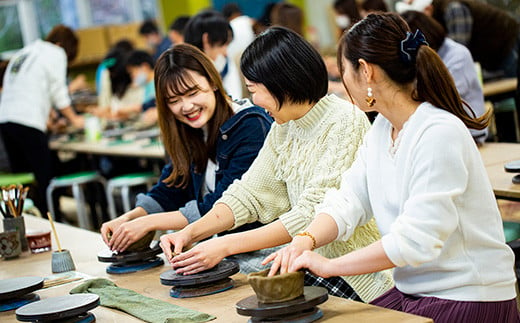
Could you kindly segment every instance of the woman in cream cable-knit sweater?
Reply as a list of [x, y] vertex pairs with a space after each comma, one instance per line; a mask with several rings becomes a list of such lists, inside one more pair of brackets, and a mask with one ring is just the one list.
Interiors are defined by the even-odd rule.
[[[300, 36], [285, 28], [272, 28], [260, 36], [247, 48], [242, 57], [241, 66], [254, 102], [269, 111], [275, 121], [258, 156], [242, 178], [234, 182], [206, 215], [179, 232], [163, 236], [160, 241], [164, 252], [177, 272], [189, 274], [208, 269], [219, 263], [224, 257], [279, 246], [289, 242], [313, 220], [315, 206], [322, 201], [326, 191], [330, 188], [339, 186], [341, 173], [350, 167], [358, 148], [369, 125], [365, 115], [348, 102], [333, 96], [325, 96], [327, 89], [327, 76], [325, 66], [319, 54]], [[389, 273], [375, 273], [346, 278], [348, 285], [340, 277], [327, 281], [309, 278], [308, 283], [324, 285], [334, 294], [369, 301], [381, 294], [393, 285]], [[375, 223], [371, 222], [357, 230], [353, 238], [346, 242], [340, 242], [320, 248], [318, 252], [328, 257], [336, 257], [367, 245], [380, 238]], [[200, 243], [190, 250], [171, 259], [173, 244], [175, 253], [181, 253], [183, 247], [222, 231], [231, 229], [257, 220], [268, 224], [258, 229], [228, 235]], [[240, 263], [242, 271], [260, 270], [260, 266], [253, 267], [252, 254], [242, 254], [235, 257]], [[258, 252], [253, 254], [258, 265], [266, 253]]]

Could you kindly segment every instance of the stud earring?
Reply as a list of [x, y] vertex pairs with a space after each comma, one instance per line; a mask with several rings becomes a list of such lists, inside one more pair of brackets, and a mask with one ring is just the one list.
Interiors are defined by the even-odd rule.
[[376, 99], [373, 96], [372, 89], [373, 88], [369, 87], [367, 89], [367, 96], [365, 100], [367, 104], [368, 107], [374, 107], [372, 106], [376, 103]]

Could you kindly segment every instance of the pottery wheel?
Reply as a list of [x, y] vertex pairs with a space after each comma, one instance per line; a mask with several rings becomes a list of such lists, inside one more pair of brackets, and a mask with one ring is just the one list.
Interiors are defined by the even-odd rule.
[[152, 248], [148, 248], [142, 251], [126, 252], [119, 253], [106, 249], [98, 253], [97, 257], [99, 262], [120, 263], [130, 263], [143, 261], [143, 260], [152, 258], [163, 252], [161, 248], [158, 244]]
[[48, 321], [57, 322], [77, 322], [81, 321], [91, 322], [95, 319], [93, 315], [87, 312], [88, 311], [95, 308], [99, 305], [99, 296], [95, 294], [73, 294], [45, 299], [24, 306], [16, 310], [16, 317], [19, 321], [34, 322], [44, 322]]
[[218, 281], [229, 277], [239, 271], [239, 267], [238, 263], [233, 261], [223, 260], [216, 266], [208, 270], [190, 275], [180, 275], [175, 272], [175, 270], [170, 270], [165, 272], [160, 275], [161, 284], [171, 286], [193, 286], [202, 285]]
[[113, 264], [106, 268], [106, 272], [111, 274], [122, 274], [136, 272], [159, 266], [164, 264], [163, 258], [157, 257], [157, 255], [163, 252], [161, 248], [158, 244], [151, 248], [140, 251], [127, 252], [119, 253], [115, 253], [108, 249], [106, 249], [98, 253], [98, 261], [103, 262], [109, 262]]
[[229, 289], [234, 286], [234, 281], [228, 277], [231, 276], [239, 271], [239, 264], [233, 261], [223, 260], [218, 265], [211, 269], [198, 273], [190, 275], [179, 275], [174, 270], [170, 270], [161, 274], [160, 276], [160, 280], [163, 285], [173, 286], [170, 292], [170, 296], [177, 298], [187, 298], [208, 295], [218, 293]]
[[44, 279], [45, 278], [39, 277], [27, 276], [29, 277], [21, 277], [9, 279], [0, 280], [0, 302], [7, 300], [11, 300], [21, 296], [25, 295], [34, 291], [42, 288]]
[[[316, 313], [321, 313], [321, 311], [316, 311], [314, 307], [324, 302], [328, 299], [327, 291], [324, 287], [309, 286], [305, 286], [303, 295], [299, 297], [289, 301], [277, 303], [263, 303], [259, 302], [256, 295], [251, 296], [241, 300], [236, 305], [237, 313], [241, 315], [252, 317], [251, 322], [261, 322], [267, 319], [270, 321], [287, 321], [288, 316], [300, 316], [316, 315]], [[304, 321], [308, 323], [313, 321]]]

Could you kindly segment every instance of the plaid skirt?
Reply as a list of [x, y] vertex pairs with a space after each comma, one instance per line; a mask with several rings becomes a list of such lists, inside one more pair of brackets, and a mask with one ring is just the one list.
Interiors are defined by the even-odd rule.
[[435, 323], [476, 323], [480, 322], [485, 323], [491, 322], [510, 323], [516, 323], [520, 322], [520, 318], [515, 299], [505, 301], [487, 302], [459, 301], [442, 299], [435, 297], [419, 297], [403, 293], [394, 287], [384, 294], [372, 301], [371, 304], [433, 319]]
[[323, 278], [312, 274], [306, 271], [304, 278], [304, 286], [316, 286], [323, 287], [327, 289], [329, 295], [340, 297], [362, 302], [361, 298], [358, 295], [354, 290], [343, 278], [339, 277]]

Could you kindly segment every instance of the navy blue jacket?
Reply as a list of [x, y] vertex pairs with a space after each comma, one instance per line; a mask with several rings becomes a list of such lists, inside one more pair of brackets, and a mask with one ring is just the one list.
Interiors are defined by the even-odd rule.
[[191, 179], [185, 189], [181, 189], [168, 186], [161, 181], [172, 173], [172, 163], [166, 165], [163, 169], [159, 180], [146, 195], [138, 194], [136, 205], [144, 208], [149, 214], [154, 213], [179, 210], [187, 218], [189, 223], [194, 222], [209, 211], [213, 206], [214, 202], [220, 198], [222, 194], [233, 181], [240, 178], [249, 167], [257, 155], [271, 126], [272, 119], [261, 107], [251, 106], [240, 111], [224, 123], [221, 127], [216, 149], [216, 157], [217, 165], [215, 177], [215, 191], [202, 196], [201, 191], [204, 180], [204, 173], [197, 173], [191, 168]]

